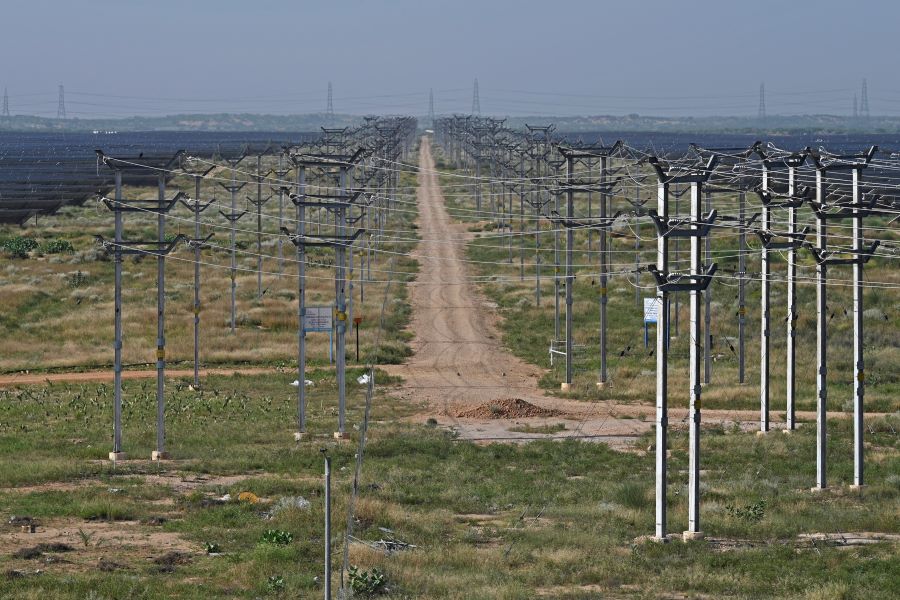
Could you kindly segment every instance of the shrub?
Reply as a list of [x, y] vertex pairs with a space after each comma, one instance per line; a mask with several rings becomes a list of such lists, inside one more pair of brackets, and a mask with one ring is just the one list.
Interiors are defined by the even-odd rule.
[[765, 516], [766, 500], [761, 500], [742, 507], [731, 505], [726, 505], [726, 511], [731, 517], [748, 522], [754, 523], [762, 520]]
[[373, 567], [371, 571], [359, 571], [358, 567], [354, 566], [349, 566], [349, 581], [351, 589], [354, 594], [359, 594], [365, 596], [372, 596], [383, 592], [386, 582], [384, 574], [377, 567]]
[[285, 581], [282, 575], [273, 575], [268, 578], [267, 583], [267, 587], [268, 591], [273, 592], [279, 592], [283, 590], [285, 586]]
[[285, 545], [290, 544], [293, 540], [293, 535], [289, 532], [280, 530], [271, 529], [264, 531], [261, 542], [276, 545]]
[[5, 240], [3, 243], [3, 248], [15, 258], [27, 258], [29, 252], [36, 249], [39, 245], [37, 241], [32, 238], [18, 236]]
[[74, 252], [74, 247], [68, 240], [51, 240], [41, 245], [41, 252], [45, 254], [53, 254], [70, 253]]

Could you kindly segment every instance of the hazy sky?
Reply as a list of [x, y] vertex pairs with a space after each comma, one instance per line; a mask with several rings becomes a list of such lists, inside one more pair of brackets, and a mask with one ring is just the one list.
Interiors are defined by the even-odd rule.
[[8, 88], [11, 113], [56, 116], [58, 84], [65, 84], [68, 117], [155, 115], [179, 112], [234, 112], [299, 113], [325, 110], [327, 82], [333, 81], [335, 112], [426, 114], [429, 88], [434, 88], [436, 113], [467, 112], [471, 109], [473, 78], [479, 78], [481, 113], [502, 115], [643, 114], [666, 115], [756, 115], [760, 82], [766, 82], [768, 114], [826, 113], [849, 114], [863, 77], [867, 78], [872, 114], [900, 114], [896, 40], [900, 31], [900, 3], [887, 0], [749, 1], [603, 1], [335, 0], [312, 3], [295, 0], [20, 0], [4, 2], [0, 32], [0, 87]]

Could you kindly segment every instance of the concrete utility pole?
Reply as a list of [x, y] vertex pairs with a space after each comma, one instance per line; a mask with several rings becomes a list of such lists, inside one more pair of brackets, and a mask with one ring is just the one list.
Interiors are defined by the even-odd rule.
[[[159, 460], [168, 459], [169, 455], [165, 450], [165, 398], [164, 394], [165, 380], [165, 256], [160, 252], [157, 257], [157, 308], [158, 312], [157, 327], [157, 347], [156, 354], [157, 362], [156, 366], [157, 374], [157, 426], [156, 449], [151, 456], [151, 460]], [[166, 187], [165, 173], [159, 175], [158, 189], [159, 211], [157, 216], [158, 226], [158, 242], [160, 249], [165, 243], [165, 214], [164, 209], [166, 201], [165, 195]]]
[[[352, 248], [354, 241], [365, 231], [359, 228], [351, 236], [347, 232], [347, 211], [362, 195], [361, 190], [350, 195], [347, 184], [347, 176], [349, 169], [360, 161], [366, 151], [361, 149], [351, 156], [335, 154], [296, 154], [291, 157], [298, 170], [298, 196], [292, 196], [292, 200], [298, 207], [298, 231], [296, 235], [286, 230], [282, 230], [298, 248], [299, 269], [303, 269], [303, 253], [299, 249], [304, 246], [330, 247], [335, 249], [335, 272], [336, 366], [339, 411], [338, 430], [333, 436], [338, 439], [348, 438], [345, 426], [346, 408], [346, 353], [345, 338], [348, 320], [346, 291], [347, 273], [347, 248]], [[338, 168], [339, 190], [337, 194], [310, 194], [306, 191], [305, 167], [318, 167], [326, 170]], [[335, 234], [330, 236], [305, 234], [305, 212], [300, 207], [313, 207], [330, 211], [335, 214]], [[302, 287], [304, 283], [301, 270], [301, 289], [299, 335], [300, 354], [298, 358], [298, 386], [304, 387], [305, 359], [304, 322], [305, 308]], [[305, 406], [301, 396], [300, 419], [298, 437], [302, 436], [305, 428], [303, 417]]]
[[[684, 539], [701, 539], [699, 511], [700, 483], [700, 431], [701, 415], [700, 354], [701, 350], [700, 293], [708, 287], [717, 268], [717, 264], [708, 265], [705, 271], [701, 271], [701, 253], [700, 238], [707, 236], [716, 219], [716, 211], [711, 211], [705, 217], [701, 215], [702, 185], [708, 180], [717, 161], [715, 154], [700, 168], [672, 170], [665, 168], [655, 156], [648, 160], [656, 172], [658, 180], [658, 211], [648, 211], [658, 231], [657, 265], [648, 267], [657, 284], [659, 305], [657, 329], [657, 443], [656, 451], [657, 479], [656, 536], [660, 539], [666, 539], [666, 495], [667, 365], [666, 330], [669, 318], [666, 311], [667, 293], [673, 291], [689, 291], [691, 314], [689, 436], [689, 523]], [[691, 192], [691, 215], [689, 219], [669, 219], [667, 206], [669, 185], [674, 183], [689, 183]], [[689, 237], [691, 241], [691, 269], [688, 275], [669, 271], [667, 240], [680, 237]]]
[[[862, 219], [872, 212], [879, 197], [873, 194], [864, 201], [859, 188], [862, 170], [866, 168], [877, 150], [877, 146], [873, 146], [862, 155], [822, 156], [817, 153], [809, 153], [816, 167], [816, 201], [810, 203], [817, 220], [816, 246], [809, 247], [815, 258], [817, 267], [817, 470], [815, 491], [827, 488], [827, 377], [827, 299], [827, 265], [853, 265], [854, 368], [854, 487], [864, 485], [864, 362], [863, 329], [863, 291], [862, 286], [863, 266], [872, 256], [881, 242], [875, 241], [867, 248], [863, 248]], [[842, 258], [827, 250], [826, 221], [853, 218], [853, 249], [847, 252], [852, 257]], [[829, 171], [851, 171], [851, 200], [826, 205], [824, 179]]]
[[[280, 232], [284, 225], [284, 202], [285, 194], [290, 192], [286, 177], [290, 174], [290, 169], [285, 168], [284, 161], [284, 151], [279, 154], [279, 163], [277, 169], [274, 171], [276, 175], [278, 184], [275, 190], [278, 194], [278, 229]], [[277, 240], [277, 246], [279, 277], [284, 271], [284, 264], [283, 239], [280, 235]]]
[[270, 195], [263, 199], [262, 192], [262, 185], [267, 175], [262, 173], [262, 157], [269, 150], [267, 149], [256, 155], [256, 173], [255, 177], [257, 185], [257, 191], [255, 199], [247, 195], [247, 201], [256, 208], [257, 224], [257, 284], [257, 299], [261, 300], [263, 295], [262, 280], [263, 265], [262, 244], [262, 216], [261, 207], [273, 197]]
[[747, 249], [746, 234], [747, 229], [746, 218], [746, 191], [742, 188], [739, 193], [739, 213], [738, 217], [739, 223], [738, 289], [738, 383], [745, 384], [745, 336], [746, 314]]
[[[703, 290], [704, 309], [703, 332], [703, 347], [704, 369], [703, 384], [709, 384], [711, 380], [712, 344], [711, 319], [711, 284]], [[702, 266], [704, 268], [712, 262], [711, 257], [711, 236], [708, 235], [704, 237], [704, 242]], [[709, 213], [712, 209], [712, 205], [711, 192], [706, 188], [705, 199], [705, 210]]]
[[[738, 216], [720, 215], [718, 220], [735, 223], [738, 230], [738, 267], [736, 275], [738, 282], [738, 309], [737, 313], [738, 327], [738, 383], [743, 384], [745, 380], [745, 337], [746, 313], [747, 251], [746, 235], [748, 230], [760, 215], [756, 213], [748, 218], [746, 210], [746, 184], [742, 178], [738, 191]], [[722, 153], [726, 158], [719, 161], [733, 159], [733, 168], [740, 172], [747, 168], [747, 160], [755, 151], [765, 160], [765, 155], [758, 142], [749, 148], [704, 148], [692, 143], [691, 149], [701, 157], [718, 156]], [[711, 319], [711, 290], [708, 286], [704, 293], [704, 358], [705, 364], [704, 383], [710, 383], [711, 375], [712, 346]], [[715, 192], [733, 193], [732, 189], [728, 188], [705, 186], [707, 211], [712, 212], [711, 195]], [[711, 237], [706, 235], [704, 249], [704, 267], [712, 262], [711, 251]], [[768, 192], [759, 191], [764, 205], [768, 205]], [[767, 161], [765, 168], [771, 166]], [[765, 239], [762, 246], [766, 247]], [[728, 342], [733, 353], [734, 349]]]
[[[798, 231], [796, 211], [807, 198], [809, 189], [805, 187], [799, 193], [795, 186], [796, 169], [802, 166], [806, 160], [807, 152], [800, 152], [776, 158], [768, 158], [758, 151], [763, 158], [763, 171], [767, 174], [777, 167], [788, 167], [788, 184], [787, 195], [776, 202], [774, 194], [766, 190], [758, 190], [758, 194], [762, 202], [765, 225], [757, 234], [762, 243], [763, 251], [767, 257], [770, 250], [788, 250], [787, 283], [786, 394], [786, 432], [796, 428], [795, 410], [796, 392], [796, 324], [798, 319], [796, 304], [796, 250], [804, 245], [809, 230]], [[771, 208], [788, 208], [788, 230], [783, 233], [773, 232], [768, 226]], [[772, 241], [777, 236], [788, 238], [786, 242]], [[768, 424], [768, 410], [764, 418]], [[768, 292], [768, 277], [766, 280]]]
[[[760, 325], [761, 330], [760, 339], [760, 432], [769, 432], [769, 406], [770, 390], [769, 386], [770, 372], [769, 354], [770, 344], [769, 334], [770, 330], [770, 291], [769, 280], [771, 267], [768, 250], [764, 245], [760, 252], [761, 256], [761, 267], [760, 271], [761, 281], [760, 296], [761, 300]], [[762, 171], [761, 194], [769, 193], [769, 167], [766, 160], [766, 156], [761, 148], [761, 144], [757, 143], [754, 150], [762, 160]], [[760, 226], [763, 231], [768, 231], [771, 225], [769, 208], [764, 204], [762, 208]]]
[[236, 166], [245, 158], [246, 154], [242, 153], [239, 157], [228, 161], [231, 166], [231, 180], [230, 184], [225, 184], [220, 182], [220, 185], [231, 194], [231, 209], [230, 214], [220, 210], [220, 214], [230, 223], [230, 269], [231, 291], [230, 331], [233, 335], [236, 331], [236, 274], [237, 270], [236, 247], [236, 236], [235, 223], [248, 212], [247, 211], [237, 212], [237, 192], [245, 186], [246, 182], [237, 185], [236, 176]]
[[[157, 425], [156, 448], [151, 455], [151, 460], [163, 460], [170, 457], [165, 450], [165, 400], [164, 396], [165, 360], [165, 256], [173, 250], [177, 243], [186, 239], [182, 234], [169, 241], [165, 240], [165, 215], [185, 197], [180, 191], [171, 201], [165, 198], [166, 173], [170, 172], [183, 153], [179, 152], [171, 159], [161, 160], [141, 157], [129, 160], [112, 158], [97, 150], [98, 159], [116, 172], [116, 198], [112, 200], [101, 195], [99, 199], [115, 214], [115, 240], [111, 243], [99, 237], [100, 242], [109, 253], [111, 248], [116, 256], [115, 276], [116, 288], [114, 295], [115, 324], [114, 409], [114, 435], [113, 450], [108, 457], [114, 461], [125, 458], [121, 443], [121, 358], [122, 336], [121, 309], [121, 259], [124, 254], [155, 255], [157, 259], [157, 327], [156, 359], [157, 381]], [[153, 241], [127, 241], [123, 239], [122, 212], [137, 212], [157, 214], [157, 239]], [[132, 200], [126, 203], [122, 198], [122, 173], [127, 172], [142, 175], [146, 183], [148, 171], [159, 174], [155, 176], [158, 188], [157, 200]], [[141, 160], [143, 164], [137, 164], [134, 160]]]
[[199, 390], [200, 384], [199, 378], [200, 334], [200, 317], [201, 307], [200, 294], [201, 272], [201, 250], [212, 236], [211, 234], [205, 238], [201, 238], [201, 229], [200, 214], [212, 205], [215, 199], [205, 204], [201, 202], [201, 187], [203, 178], [209, 173], [211, 169], [201, 174], [194, 174], [195, 191], [193, 201], [181, 200], [182, 204], [194, 213], [194, 237], [188, 240], [188, 246], [194, 250], [194, 299], [193, 306], [194, 320], [193, 340], [194, 352], [193, 356], [194, 376], [194, 388]]
[[114, 302], [114, 433], [113, 451], [108, 455], [111, 461], [124, 460], [126, 456], [122, 448], [121, 414], [122, 410], [122, 348], [123, 344], [122, 319], [122, 269], [123, 249], [122, 188], [122, 173], [118, 168], [115, 172], [115, 192], [114, 217], [115, 221], [114, 246], [114, 277], [115, 281]]
[[532, 181], [532, 190], [534, 197], [532, 204], [534, 211], [535, 241], [535, 305], [539, 307], [541, 300], [541, 218], [543, 214], [545, 203], [543, 199], [543, 190], [548, 187], [546, 179], [549, 172], [549, 156], [551, 150], [553, 125], [545, 126], [533, 126], [525, 124], [528, 131], [529, 152], [534, 163], [534, 177]]
[[[558, 151], [563, 156], [566, 167], [566, 180], [564, 186], [567, 199], [567, 219], [561, 219], [557, 213], [553, 222], [557, 231], [560, 224], [566, 228], [566, 341], [566, 376], [561, 389], [569, 389], [572, 383], [574, 335], [573, 328], [573, 299], [574, 277], [573, 267], [574, 235], [575, 229], [599, 230], [600, 266], [599, 297], [600, 313], [600, 370], [597, 385], [602, 386], [608, 382], [607, 355], [607, 321], [608, 249], [606, 231], [621, 213], [617, 213], [611, 219], [607, 215], [607, 201], [609, 194], [619, 182], [607, 180], [608, 161], [611, 154], [618, 150], [622, 142], [617, 142], [612, 147], [595, 146], [574, 148], [559, 146]], [[574, 194], [576, 189], [580, 191], [600, 192], [600, 217], [577, 222], [574, 218]], [[600, 158], [600, 180], [596, 185], [591, 181], [575, 181], [574, 174], [576, 162]]]
[[306, 431], [306, 400], [305, 383], [306, 357], [305, 290], [306, 253], [305, 245], [302, 241], [306, 233], [306, 196], [305, 165], [299, 165], [297, 169], [297, 197], [299, 201], [296, 203], [297, 215], [297, 238], [299, 243], [296, 243], [298, 268], [298, 429], [296, 437], [298, 442]]

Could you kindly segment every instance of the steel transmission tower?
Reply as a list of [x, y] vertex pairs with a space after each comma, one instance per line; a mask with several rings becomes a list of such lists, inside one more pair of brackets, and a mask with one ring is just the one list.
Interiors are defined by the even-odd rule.
[[333, 96], [332, 84], [329, 80], [328, 84], [327, 93], [326, 117], [326, 121], [329, 127], [333, 125], [334, 121]]
[[861, 97], [860, 106], [860, 116], [864, 118], [869, 118], [870, 116], [867, 88], [867, 80], [864, 78], [862, 81]]
[[66, 119], [66, 112], [64, 94], [64, 86], [59, 84], [58, 89], [59, 96], [58, 101], [57, 119]]
[[758, 119], [761, 124], [765, 122], [766, 118], [765, 90], [765, 86], [764, 82], [760, 84], [759, 93]]
[[856, 94], [854, 94], [852, 108], [852, 115], [853, 119], [857, 119], [859, 115], [858, 106], [858, 98]]
[[6, 88], [4, 88], [3, 102], [2, 111], [2, 117], [9, 117], [10, 115], [9, 109], [8, 92]]
[[474, 81], [473, 93], [472, 108], [471, 113], [474, 115], [481, 115], [479, 92], [479, 86], [477, 77]]

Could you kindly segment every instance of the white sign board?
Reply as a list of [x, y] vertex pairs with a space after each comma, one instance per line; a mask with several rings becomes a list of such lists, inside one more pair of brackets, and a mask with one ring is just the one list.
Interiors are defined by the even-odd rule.
[[644, 323], [658, 323], [659, 306], [660, 304], [658, 298], [654, 297], [652, 298], [643, 298]]
[[331, 331], [332, 327], [332, 323], [333, 307], [329, 306], [312, 306], [305, 307], [304, 324], [304, 330], [308, 332], [323, 331]]

